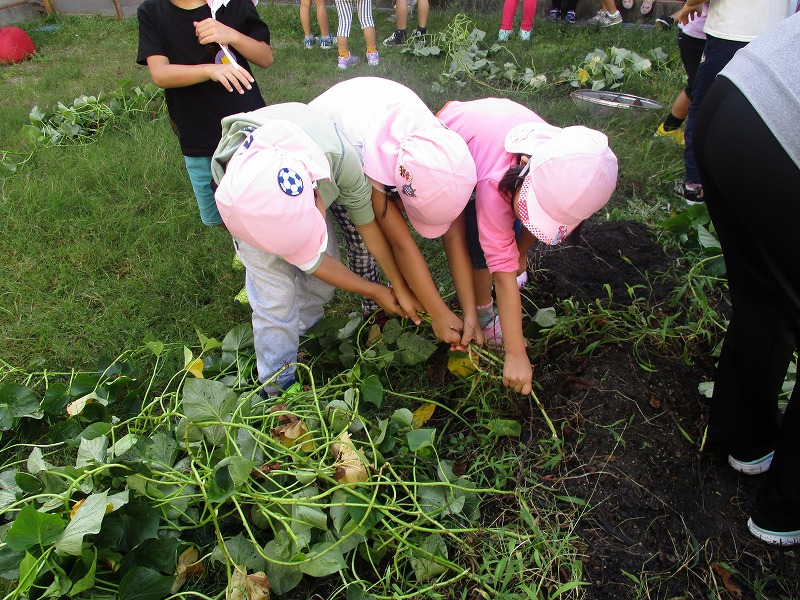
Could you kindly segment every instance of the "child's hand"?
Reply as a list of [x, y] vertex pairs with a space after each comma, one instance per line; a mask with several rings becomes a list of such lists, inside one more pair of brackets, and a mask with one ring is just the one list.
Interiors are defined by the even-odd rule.
[[515, 354], [506, 352], [503, 373], [503, 384], [507, 387], [521, 394], [530, 394], [532, 387], [532, 367], [526, 353]]
[[374, 292], [371, 299], [378, 303], [383, 310], [388, 314], [393, 314], [402, 318], [406, 316], [405, 313], [399, 304], [392, 288], [385, 286], [376, 284]]
[[232, 64], [207, 64], [209, 79], [220, 83], [230, 92], [236, 91], [241, 94], [245, 94], [245, 90], [251, 90], [254, 79], [247, 70]]
[[393, 288], [399, 304], [403, 312], [402, 316], [411, 319], [417, 326], [422, 322], [419, 313], [424, 313], [424, 307], [419, 301], [410, 289], [401, 290], [400, 288]]
[[465, 348], [471, 343], [473, 342], [478, 345], [482, 345], [484, 341], [484, 335], [477, 319], [472, 320], [465, 317], [464, 322], [464, 328], [461, 340], [461, 346]]
[[212, 18], [209, 18], [202, 21], [194, 23], [197, 38], [200, 43], [204, 45], [214, 43], [229, 45], [235, 45], [240, 33], [236, 30]]
[[438, 339], [451, 345], [451, 349], [464, 351], [467, 348], [461, 344], [464, 327], [464, 322], [451, 311], [449, 310], [440, 315], [431, 315], [431, 323], [434, 333]]

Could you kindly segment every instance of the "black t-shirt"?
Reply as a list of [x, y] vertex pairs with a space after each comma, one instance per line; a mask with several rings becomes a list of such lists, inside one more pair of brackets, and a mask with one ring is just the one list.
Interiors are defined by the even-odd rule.
[[[185, 87], [165, 89], [168, 110], [179, 137], [182, 153], [187, 156], [212, 156], [221, 137], [221, 118], [232, 114], [258, 109], [266, 105], [257, 84], [253, 82], [252, 89], [240, 95], [237, 91], [229, 92], [218, 82], [211, 80]], [[172, 64], [196, 65], [214, 62], [219, 47], [216, 43], [213, 50], [199, 43], [193, 23], [210, 18], [211, 14], [207, 4], [192, 10], [181, 9], [168, 0], [145, 0], [138, 8], [139, 33], [138, 64], [146, 65], [148, 56], [159, 55], [166, 56]], [[217, 11], [216, 20], [258, 41], [271, 42], [269, 29], [259, 16], [251, 0], [232, 0]], [[250, 65], [233, 47], [229, 47], [241, 67], [252, 73]]]

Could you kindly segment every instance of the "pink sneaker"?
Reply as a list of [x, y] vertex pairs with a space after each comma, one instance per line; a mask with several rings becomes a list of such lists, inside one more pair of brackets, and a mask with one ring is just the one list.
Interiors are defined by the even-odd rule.
[[368, 52], [366, 55], [368, 65], [375, 66], [379, 64], [380, 60], [379, 54], [376, 49], [376, 51], [371, 53]]
[[496, 313], [491, 322], [486, 326], [482, 328], [482, 330], [486, 343], [491, 346], [496, 346], [498, 347], [503, 345], [503, 335], [500, 324], [499, 317]]
[[360, 60], [356, 55], [350, 54], [347, 58], [340, 56], [338, 58], [338, 68], [344, 70], [351, 66], [355, 66], [359, 64]]

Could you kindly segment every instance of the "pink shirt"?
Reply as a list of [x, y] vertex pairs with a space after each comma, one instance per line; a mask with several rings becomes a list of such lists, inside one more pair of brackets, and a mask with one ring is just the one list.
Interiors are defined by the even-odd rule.
[[510, 199], [499, 192], [498, 184], [509, 168], [517, 163], [516, 155], [505, 151], [504, 144], [507, 133], [515, 126], [527, 122], [545, 122], [542, 118], [528, 108], [507, 99], [495, 98], [486, 98], [467, 102], [451, 101], [437, 115], [446, 126], [457, 133], [465, 140], [474, 160], [477, 172], [476, 209], [480, 243], [490, 272], [516, 272], [519, 264], [519, 255], [513, 226], [516, 218]]
[[685, 25], [678, 25], [685, 35], [700, 39], [706, 39], [706, 35], [703, 30], [708, 12], [708, 4], [707, 2], [702, 5], [702, 10], [701, 14], [692, 19]]

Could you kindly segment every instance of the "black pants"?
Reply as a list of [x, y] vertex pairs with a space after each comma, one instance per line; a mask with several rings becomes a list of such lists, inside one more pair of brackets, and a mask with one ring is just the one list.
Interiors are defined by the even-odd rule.
[[728, 274], [732, 306], [732, 315], [717, 369], [709, 423], [709, 437], [733, 447], [775, 446], [775, 456], [756, 500], [756, 510], [781, 530], [800, 529], [800, 384], [795, 388], [780, 424], [778, 418], [777, 397], [789, 363], [800, 338], [800, 170], [740, 91], [729, 80], [719, 76], [705, 97], [697, 119], [695, 153], [708, 209], [721, 243]]

